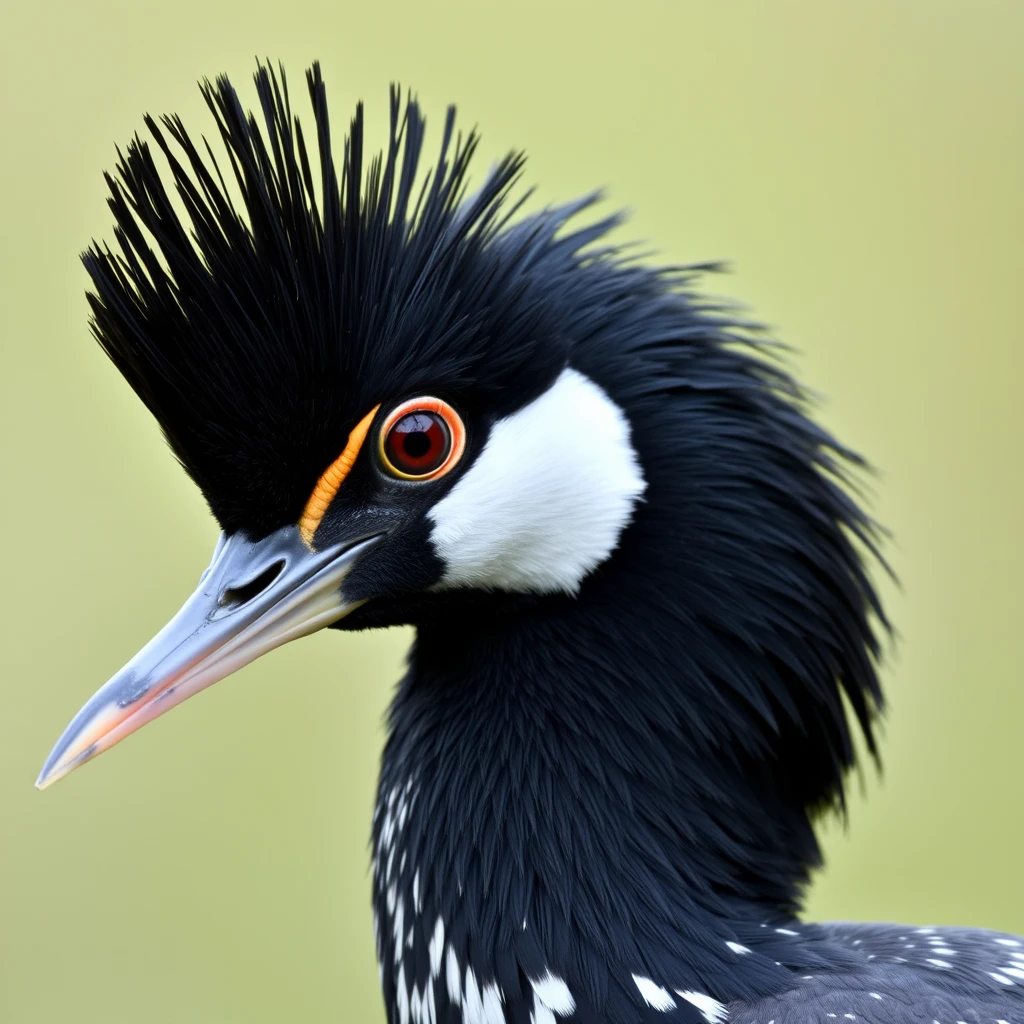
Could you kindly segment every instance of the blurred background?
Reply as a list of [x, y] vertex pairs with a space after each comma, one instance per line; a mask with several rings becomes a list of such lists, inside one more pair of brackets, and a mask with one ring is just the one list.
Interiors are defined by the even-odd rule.
[[80, 251], [92, 237], [111, 237], [101, 176], [148, 112], [179, 111], [194, 132], [211, 130], [194, 82], [226, 70], [250, 100], [254, 54], [285, 61], [297, 102], [307, 62], [321, 58], [339, 129], [360, 97], [380, 138], [392, 79], [416, 89], [428, 112], [432, 151], [446, 102], [484, 133], [478, 173], [509, 147], [529, 151], [528, 180], [550, 202], [606, 185], [610, 203], [634, 211], [628, 231], [674, 262], [727, 258], [734, 269], [706, 286], [745, 301], [792, 346], [798, 375], [823, 396], [822, 420], [878, 466], [873, 510], [895, 535], [888, 552], [904, 586], [881, 583], [902, 639], [885, 672], [890, 698], [883, 778], [866, 770], [849, 822], [823, 828], [829, 864], [809, 893], [810, 916], [978, 925], [1024, 932], [1024, 774], [1020, 769], [1024, 491], [1020, 289], [1024, 274], [1024, 6], [1017, 0], [643, 2], [395, 3], [93, 0], [86, 4], [7, 4], [0, 15], [0, 428], [2, 451], [0, 649], [0, 1021], [124, 1024], [382, 1021], [369, 914], [368, 838], [383, 714], [410, 635], [319, 635], [265, 657], [42, 795], [31, 786], [45, 755], [79, 705], [169, 618], [205, 568], [217, 530], [145, 412], [88, 336]]

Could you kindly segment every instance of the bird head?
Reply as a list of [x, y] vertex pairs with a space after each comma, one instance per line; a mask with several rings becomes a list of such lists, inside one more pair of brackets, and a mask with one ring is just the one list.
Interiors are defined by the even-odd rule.
[[[145, 119], [152, 143], [135, 138], [108, 179], [116, 246], [94, 244], [85, 254], [94, 337], [157, 420], [174, 454], [202, 492], [222, 530], [211, 563], [177, 616], [81, 708], [48, 758], [36, 785], [47, 786], [188, 697], [283, 643], [323, 628], [468, 621], [483, 607], [500, 618], [572, 604], [628, 608], [658, 635], [645, 640], [630, 626], [622, 640], [688, 670], [686, 718], [700, 743], [758, 756], [804, 804], [831, 798], [854, 754], [842, 703], [844, 694], [868, 734], [878, 690], [872, 614], [882, 615], [862, 555], [873, 548], [873, 526], [843, 485], [844, 468], [858, 461], [805, 416], [801, 391], [753, 338], [754, 327], [689, 289], [698, 268], [658, 271], [633, 260], [604, 240], [616, 217], [579, 222], [594, 197], [527, 216], [511, 194], [524, 161], [514, 153], [495, 165], [474, 194], [465, 187], [477, 136], [459, 136], [449, 109], [434, 169], [420, 175], [425, 123], [416, 102], [392, 93], [388, 145], [380, 156], [364, 161], [362, 108], [358, 107], [336, 165], [324, 83], [317, 65], [307, 73], [315, 140], [292, 112], [285, 76], [261, 65], [256, 75], [260, 115], [247, 114], [226, 77], [202, 86], [227, 158], [195, 144], [178, 118]], [[156, 165], [158, 156], [169, 166], [170, 190]]]
[[425, 126], [417, 104], [392, 92], [388, 151], [364, 169], [362, 107], [356, 108], [340, 169], [334, 163], [324, 85], [316, 65], [307, 75], [319, 152], [315, 161], [291, 109], [285, 77], [262, 66], [255, 77], [265, 123], [244, 112], [227, 78], [201, 87], [226, 148], [231, 186], [212, 154], [205, 161], [177, 118], [145, 119], [156, 146], [168, 161], [182, 220], [161, 177], [150, 144], [134, 139], [108, 181], [119, 252], [94, 244], [83, 257], [95, 289], [89, 295], [94, 336], [158, 421], [173, 453], [202, 491], [223, 532], [197, 588], [173, 620], [84, 706], [51, 754], [38, 783], [46, 786], [171, 707], [276, 646], [326, 626], [416, 622], [480, 590], [512, 597], [572, 592], [613, 550], [645, 486], [623, 411], [599, 385], [569, 365], [560, 281], [569, 287], [589, 245], [611, 222], [557, 235], [584, 202], [508, 227], [508, 196], [523, 159], [510, 154], [493, 169], [477, 193], [467, 198], [464, 187], [477, 136], [456, 136], [450, 108], [437, 163], [424, 183], [418, 174]]

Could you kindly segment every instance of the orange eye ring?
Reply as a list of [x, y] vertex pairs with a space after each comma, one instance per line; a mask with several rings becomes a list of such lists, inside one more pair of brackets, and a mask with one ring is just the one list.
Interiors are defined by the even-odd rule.
[[462, 457], [465, 448], [466, 432], [462, 419], [449, 404], [435, 397], [421, 396], [402, 402], [387, 414], [378, 433], [378, 454], [381, 464], [388, 474], [399, 479], [420, 482], [436, 479], [450, 471]]

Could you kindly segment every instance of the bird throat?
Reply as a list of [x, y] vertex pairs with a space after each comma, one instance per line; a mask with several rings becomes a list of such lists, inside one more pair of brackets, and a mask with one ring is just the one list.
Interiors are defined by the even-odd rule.
[[[421, 625], [405, 679], [393, 704], [373, 829], [375, 930], [382, 982], [391, 1020], [530, 1021], [511, 1012], [521, 1004], [539, 1024], [564, 1019], [632, 1020], [630, 1006], [678, 1006], [698, 1021], [715, 1021], [718, 1004], [776, 988], [782, 955], [772, 946], [780, 931], [792, 935], [801, 887], [819, 854], [805, 810], [792, 808], [736, 750], [715, 750], [717, 739], [703, 734], [702, 709], [689, 703], [685, 678], [671, 680], [676, 659], [666, 636], [682, 651], [688, 638], [649, 601], [634, 600], [612, 570], [579, 600], [560, 595], [520, 603], [483, 594], [455, 625]], [[461, 1007], [464, 1017], [443, 1017], [438, 1004]], [[609, 626], [607, 601], [616, 593], [617, 619]]]

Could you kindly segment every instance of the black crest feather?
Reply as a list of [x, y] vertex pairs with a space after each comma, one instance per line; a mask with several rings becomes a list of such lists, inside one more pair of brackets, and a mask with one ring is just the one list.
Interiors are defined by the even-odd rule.
[[[340, 169], [335, 163], [325, 87], [318, 64], [306, 74], [316, 133], [314, 154], [292, 109], [284, 73], [260, 65], [255, 77], [260, 113], [245, 113], [233, 86], [224, 76], [200, 86], [227, 154], [226, 168], [208, 143], [196, 144], [177, 116], [145, 117], [146, 126], [164, 157], [188, 224], [183, 224], [162, 179], [151, 144], [136, 137], [119, 158], [116, 175], [107, 174], [118, 252], [95, 243], [82, 257], [96, 289], [90, 296], [95, 337], [159, 422], [174, 453], [201, 489], [223, 527], [261, 533], [296, 519], [319, 473], [340, 451], [351, 425], [374, 404], [413, 385], [423, 369], [454, 386], [471, 378], [478, 387], [489, 338], [485, 316], [472, 325], [453, 297], [494, 286], [475, 259], [502, 225], [506, 196], [523, 160], [513, 153], [496, 165], [477, 194], [464, 202], [467, 171], [478, 137], [456, 135], [454, 108], [448, 108], [437, 165], [418, 186], [425, 123], [417, 103], [392, 89], [388, 149], [364, 166], [362, 105], [352, 121]], [[509, 355], [525, 363], [530, 345]], [[479, 308], [495, 310], [502, 304], [494, 296]], [[499, 376], [509, 368], [491, 365], [489, 377]]]

